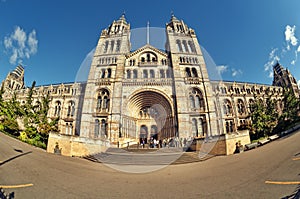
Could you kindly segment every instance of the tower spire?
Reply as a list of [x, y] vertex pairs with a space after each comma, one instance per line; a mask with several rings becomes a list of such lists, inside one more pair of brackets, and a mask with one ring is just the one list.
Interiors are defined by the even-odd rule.
[[150, 33], [149, 26], [150, 24], [148, 20], [147, 25], [147, 44], [151, 43], [150, 42]]

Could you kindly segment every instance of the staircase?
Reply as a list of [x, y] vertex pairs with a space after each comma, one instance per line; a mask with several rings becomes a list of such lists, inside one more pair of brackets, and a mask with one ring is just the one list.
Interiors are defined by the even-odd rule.
[[110, 164], [133, 165], [158, 165], [183, 164], [202, 161], [215, 157], [212, 155], [199, 156], [199, 153], [195, 152], [185, 152], [180, 148], [168, 148], [156, 149], [148, 148], [132, 149], [130, 148], [126, 149], [114, 148], [110, 148], [106, 151], [97, 154], [89, 155], [82, 158], [95, 162]]

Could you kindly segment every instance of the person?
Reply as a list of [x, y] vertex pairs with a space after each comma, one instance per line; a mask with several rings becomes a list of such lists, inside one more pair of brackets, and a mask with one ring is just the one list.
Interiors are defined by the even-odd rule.
[[240, 153], [240, 147], [238, 142], [236, 142], [235, 146], [236, 144], [236, 147], [234, 153], [234, 154], [239, 153]]
[[142, 146], [144, 149], [145, 145], [145, 139], [143, 137], [142, 142]]

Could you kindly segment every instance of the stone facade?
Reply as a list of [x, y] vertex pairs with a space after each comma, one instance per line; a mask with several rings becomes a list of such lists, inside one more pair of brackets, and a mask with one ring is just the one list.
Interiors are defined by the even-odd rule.
[[[57, 142], [62, 149], [62, 154], [79, 156], [99, 152], [105, 150], [106, 146], [121, 146], [125, 143], [135, 144], [143, 141], [147, 142], [151, 137], [160, 140], [173, 137], [186, 138], [221, 138], [213, 150], [215, 154], [232, 154], [235, 142], [240, 141], [243, 145], [250, 142], [249, 134], [244, 131], [246, 125], [250, 123], [250, 104], [254, 102], [254, 95], [263, 100], [270, 96], [275, 99], [282, 99], [283, 86], [290, 86], [290, 84], [278, 84], [285, 78], [290, 78], [291, 74], [282, 68], [284, 75], [274, 66], [274, 86], [251, 83], [220, 81], [210, 81], [202, 52], [194, 30], [190, 28], [182, 21], [173, 16], [165, 26], [166, 36], [165, 50], [157, 49], [148, 43], [136, 50], [131, 51], [130, 34], [130, 25], [123, 14], [118, 20], [113, 22], [108, 28], [102, 31], [95, 52], [91, 65], [87, 83], [67, 83], [39, 86], [35, 88], [34, 103], [39, 103], [41, 97], [47, 94], [51, 97], [50, 110], [48, 114], [50, 118], [59, 117], [59, 134], [50, 133], [47, 151], [52, 152]], [[22, 66], [18, 66], [16, 70], [9, 74], [3, 83], [6, 89], [5, 98], [10, 98], [13, 92], [17, 92], [17, 97], [21, 104], [25, 102], [28, 89], [24, 87], [24, 70]], [[298, 87], [292, 84], [292, 88], [299, 93]], [[278, 109], [282, 108], [279, 100]]]

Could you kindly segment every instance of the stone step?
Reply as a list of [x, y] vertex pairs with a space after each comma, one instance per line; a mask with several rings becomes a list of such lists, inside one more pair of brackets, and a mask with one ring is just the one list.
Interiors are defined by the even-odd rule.
[[86, 159], [96, 162], [111, 164], [137, 165], [160, 165], [179, 164], [183, 164], [202, 161], [206, 160], [213, 157], [215, 157], [211, 155], [199, 156], [198, 152], [182, 152], [182, 148], [168, 148], [152, 150], [143, 149], [139, 150], [135, 150], [135, 152], [123, 150], [122, 151], [118, 149], [113, 148], [104, 152], [84, 157]]

